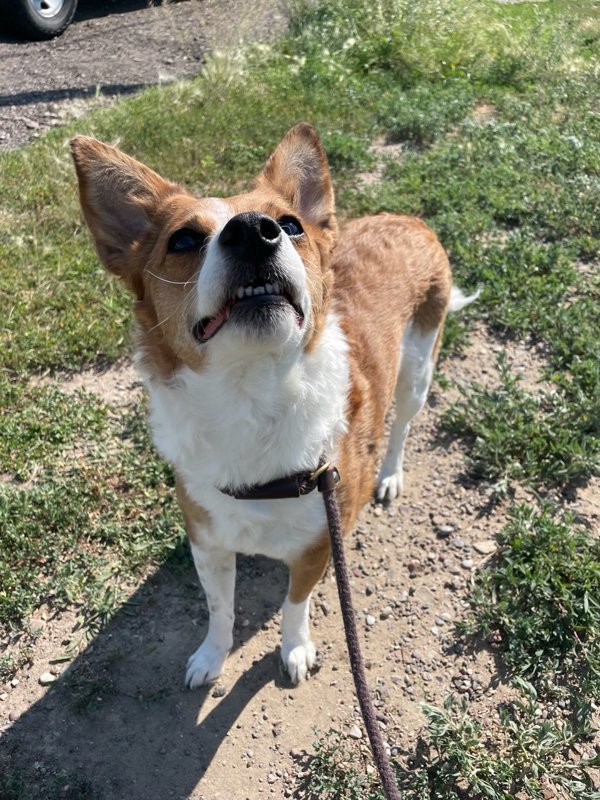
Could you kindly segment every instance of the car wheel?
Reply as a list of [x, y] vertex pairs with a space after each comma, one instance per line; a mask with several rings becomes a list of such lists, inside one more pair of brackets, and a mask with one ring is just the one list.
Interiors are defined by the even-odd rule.
[[0, 8], [6, 21], [21, 34], [34, 39], [48, 39], [58, 35], [64, 31], [71, 21], [75, 13], [78, 0], [0, 0]]

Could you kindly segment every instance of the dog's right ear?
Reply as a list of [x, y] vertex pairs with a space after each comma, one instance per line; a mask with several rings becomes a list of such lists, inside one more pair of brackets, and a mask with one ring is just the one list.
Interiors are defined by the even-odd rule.
[[78, 178], [81, 204], [84, 216], [92, 234], [100, 259], [107, 269], [123, 278], [133, 289], [136, 255], [142, 242], [151, 229], [153, 216], [159, 204], [167, 195], [180, 191], [179, 187], [163, 179], [149, 168], [115, 148], [104, 144], [90, 137], [78, 136], [70, 142]]

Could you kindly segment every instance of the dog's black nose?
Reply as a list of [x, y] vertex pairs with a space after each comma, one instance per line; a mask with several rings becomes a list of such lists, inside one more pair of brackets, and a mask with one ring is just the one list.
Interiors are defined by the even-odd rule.
[[219, 244], [227, 250], [239, 261], [257, 263], [267, 260], [275, 253], [282, 239], [282, 232], [280, 227], [273, 219], [266, 215], [258, 212], [246, 212], [236, 216], [229, 220], [219, 235]]

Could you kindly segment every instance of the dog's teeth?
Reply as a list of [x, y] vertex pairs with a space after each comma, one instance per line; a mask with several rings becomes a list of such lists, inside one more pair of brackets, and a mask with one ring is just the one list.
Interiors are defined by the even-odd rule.
[[275, 281], [273, 284], [273, 290], [275, 294], [281, 294], [281, 288], [279, 282]]
[[258, 286], [254, 288], [254, 295], [264, 295], [265, 293], [265, 287], [263, 286]]
[[242, 299], [245, 295], [245, 291], [243, 287], [239, 287], [237, 290], [236, 295], [238, 299]]
[[248, 297], [253, 295], [253, 288], [250, 286], [249, 286], [245, 288], [244, 292], [247, 297], [248, 295]]
[[268, 283], [265, 284], [266, 293], [269, 294], [273, 294], [274, 288], [272, 284]]

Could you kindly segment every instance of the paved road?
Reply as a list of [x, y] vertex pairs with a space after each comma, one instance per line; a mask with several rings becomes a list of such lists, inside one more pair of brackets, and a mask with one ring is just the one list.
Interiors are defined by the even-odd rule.
[[29, 42], [18, 40], [0, 25], [0, 149], [12, 148], [23, 144], [44, 130], [59, 123], [98, 94], [108, 97], [133, 92], [146, 85], [193, 75], [199, 71], [204, 56], [211, 47], [235, 43], [241, 38], [269, 36], [283, 29], [284, 21], [276, 0], [262, 0], [251, 3], [240, 0], [110, 0], [80, 0], [76, 19], [62, 36], [46, 42]]

